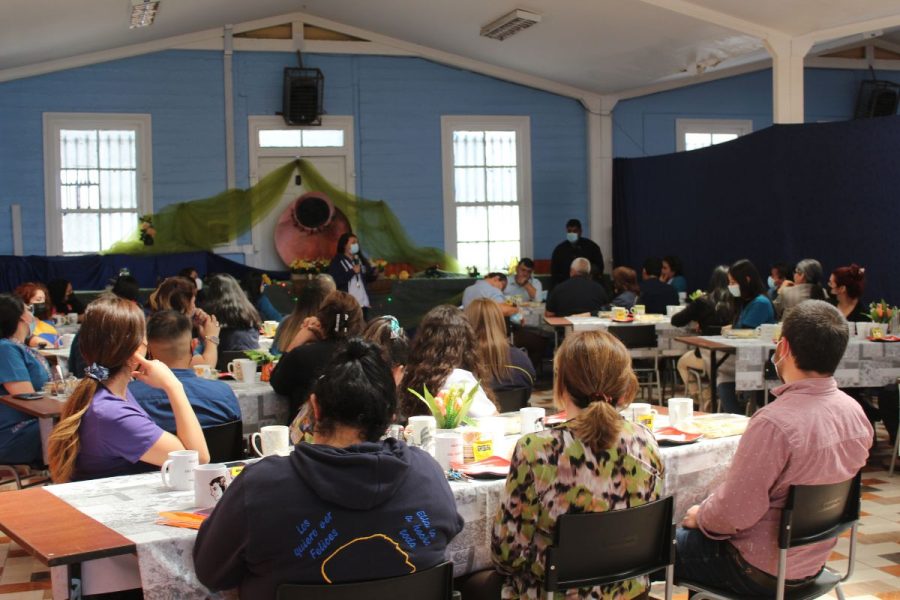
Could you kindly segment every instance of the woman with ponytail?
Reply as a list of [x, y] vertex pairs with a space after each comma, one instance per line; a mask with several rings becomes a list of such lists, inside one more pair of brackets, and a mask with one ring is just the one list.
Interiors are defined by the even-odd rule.
[[[604, 331], [587, 331], [568, 336], [558, 351], [555, 360], [557, 371], [554, 387], [554, 400], [558, 408], [565, 410], [569, 420], [557, 426], [522, 437], [515, 447], [505, 491], [493, 530], [492, 541], [493, 561], [499, 573], [485, 576], [488, 581], [469, 581], [487, 592], [474, 597], [498, 597], [501, 584], [503, 598], [541, 598], [546, 548], [552, 544], [556, 520], [561, 514], [625, 509], [658, 499], [661, 494], [663, 465], [657, 444], [651, 432], [641, 425], [623, 419], [618, 411], [632, 401], [638, 387], [628, 351], [618, 339]], [[578, 598], [645, 598], [650, 585], [646, 578], [636, 578], [614, 584], [579, 590]]]
[[865, 269], [854, 263], [848, 266], [839, 267], [832, 272], [828, 281], [829, 292], [836, 306], [849, 322], [870, 321], [867, 312], [861, 300], [865, 287]]
[[[189, 449], [198, 451], [201, 464], [209, 461], [209, 454], [201, 428], [180, 382], [162, 362], [146, 360], [145, 320], [142, 310], [134, 303], [111, 294], [105, 294], [88, 305], [80, 332], [82, 354], [88, 366], [84, 377], [63, 408], [60, 421], [49, 438], [49, 458], [51, 473], [55, 482], [92, 479], [146, 471], [162, 465], [171, 451]], [[155, 424], [126, 388], [132, 377], [165, 391], [170, 401], [176, 424], [176, 435], [165, 432]]]

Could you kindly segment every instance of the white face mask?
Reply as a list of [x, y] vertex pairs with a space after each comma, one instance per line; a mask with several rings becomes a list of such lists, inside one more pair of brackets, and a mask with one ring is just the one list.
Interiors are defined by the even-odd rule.
[[729, 284], [728, 289], [732, 296], [737, 298], [740, 297], [740, 288], [738, 284]]
[[194, 279], [198, 291], [203, 289], [203, 282], [201, 278], [198, 277]]
[[568, 232], [566, 235], [567, 240], [571, 243], [574, 243], [578, 241], [579, 236], [577, 233], [573, 232]]
[[774, 351], [770, 360], [775, 370], [777, 376], [779, 380], [784, 381], [780, 373], [778, 368], [780, 363], [782, 363], [785, 357], [782, 357], [776, 360], [776, 356], [778, 355], [778, 349], [781, 345], [780, 341], [776, 346]]
[[350, 246], [350, 250], [351, 254], [358, 254], [359, 252], [359, 247], [358, 243], [352, 243]]
[[775, 289], [776, 286], [773, 277], [769, 276], [767, 280], [767, 282], [769, 289]]

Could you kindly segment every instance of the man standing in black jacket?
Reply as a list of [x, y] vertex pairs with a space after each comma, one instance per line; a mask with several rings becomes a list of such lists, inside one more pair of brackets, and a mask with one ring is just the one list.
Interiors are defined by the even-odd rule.
[[591, 264], [591, 271], [598, 280], [604, 273], [604, 262], [602, 252], [598, 245], [590, 239], [582, 237], [582, 226], [579, 219], [570, 219], [566, 225], [566, 241], [561, 242], [554, 250], [552, 254], [551, 266], [552, 284], [554, 286], [568, 279], [571, 264], [575, 258], [582, 257], [587, 258]]

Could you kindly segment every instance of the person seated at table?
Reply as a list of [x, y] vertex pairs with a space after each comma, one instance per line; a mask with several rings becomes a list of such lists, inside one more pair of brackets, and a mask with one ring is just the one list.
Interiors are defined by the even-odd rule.
[[640, 285], [640, 292], [636, 303], [643, 305], [647, 314], [666, 314], [666, 306], [680, 304], [677, 289], [659, 280], [662, 269], [662, 263], [659, 258], [652, 257], [645, 260], [642, 269], [642, 281]]
[[[756, 412], [742, 437], [725, 479], [700, 505], [689, 509], [677, 534], [675, 576], [720, 588], [739, 594], [774, 598], [778, 557], [778, 522], [791, 485], [833, 484], [852, 478], [865, 464], [874, 433], [863, 411], [854, 400], [839, 390], [833, 375], [845, 351], [849, 338], [847, 322], [836, 308], [823, 301], [808, 300], [787, 311], [773, 361], [783, 385], [773, 390], [778, 399]], [[792, 592], [814, 580], [825, 564], [836, 541], [831, 540], [792, 549], [787, 564], [787, 586]]]
[[80, 321], [85, 309], [84, 303], [75, 296], [71, 282], [65, 279], [58, 278], [48, 281], [47, 287], [53, 314], [66, 315], [73, 313], [78, 314]]
[[262, 321], [259, 313], [234, 277], [227, 274], [215, 274], [208, 278], [204, 310], [210, 315], [215, 317], [220, 325], [218, 352], [229, 351], [251, 350], [259, 348], [259, 331]]
[[270, 383], [275, 392], [289, 398], [289, 419], [293, 420], [301, 406], [306, 402], [313, 385], [341, 342], [362, 333], [365, 325], [360, 305], [353, 296], [345, 292], [335, 291], [328, 296], [315, 317], [307, 319], [295, 337], [298, 344], [291, 350], [283, 355], [271, 374]]
[[[50, 372], [46, 360], [24, 343], [34, 323], [34, 315], [28, 310], [20, 297], [12, 294], [0, 294], [0, 395], [11, 395], [41, 391], [45, 383], [50, 380]], [[43, 464], [41, 438], [37, 420], [7, 405], [0, 405], [0, 464], [21, 464], [38, 466]]]
[[517, 297], [522, 301], [531, 302], [541, 302], [543, 290], [540, 280], [533, 276], [534, 270], [534, 263], [532, 259], [528, 258], [521, 258], [516, 267], [516, 271], [512, 281], [508, 281], [504, 291], [504, 296], [508, 298]]
[[[143, 312], [136, 304], [111, 294], [104, 294], [88, 306], [80, 333], [82, 354], [90, 366], [74, 391], [62, 408], [60, 421], [50, 435], [48, 452], [52, 478], [57, 483], [122, 475], [151, 470], [162, 465], [172, 451], [188, 449], [198, 451], [200, 464], [208, 462], [209, 454], [200, 425], [180, 382], [166, 365], [159, 361], [146, 359], [145, 322]], [[176, 435], [163, 431], [149, 416], [128, 390], [128, 384], [132, 377], [164, 391], [170, 402], [176, 426]]]
[[274, 305], [265, 293], [265, 289], [269, 286], [264, 282], [262, 273], [247, 271], [241, 278], [241, 287], [252, 305], [257, 309], [263, 321], [275, 321], [280, 323], [285, 317]]
[[436, 396], [440, 390], [462, 383], [468, 392], [473, 385], [479, 387], [468, 414], [475, 418], [487, 416], [498, 413], [489, 387], [485, 389], [480, 383], [488, 381], [489, 376], [478, 357], [478, 345], [473, 328], [461, 309], [448, 305], [440, 305], [428, 311], [421, 321], [413, 341], [405, 374], [399, 387], [400, 399], [398, 408], [400, 420], [404, 421], [411, 416], [431, 414], [428, 407], [408, 391], [410, 387], [421, 394], [424, 388]]
[[479, 362], [486, 367], [485, 371], [490, 375], [486, 383], [495, 393], [515, 389], [527, 389], [530, 396], [536, 375], [534, 366], [526, 353], [521, 349], [510, 345], [503, 316], [496, 302], [484, 298], [473, 301], [465, 310], [465, 314], [473, 329], [478, 343], [477, 353]]
[[386, 315], [372, 319], [365, 328], [362, 338], [377, 345], [382, 349], [384, 358], [391, 369], [395, 381], [399, 386], [409, 359], [409, 341], [397, 318], [391, 315]]
[[787, 310], [805, 300], [810, 299], [825, 300], [826, 296], [823, 286], [824, 280], [822, 265], [816, 259], [803, 259], [797, 263], [792, 280], [785, 280], [779, 289], [778, 293], [773, 302], [776, 313], [779, 318]]
[[180, 276], [166, 278], [149, 297], [149, 304], [152, 311], [169, 310], [175, 310], [183, 313], [192, 320], [193, 328], [193, 336], [197, 341], [192, 360], [192, 364], [206, 364], [214, 368], [217, 364], [218, 354], [219, 336], [221, 329], [216, 316], [207, 314], [204, 310], [197, 308], [196, 301], [198, 290], [193, 281]]
[[[774, 307], [765, 292], [765, 287], [755, 266], [748, 259], [742, 259], [731, 265], [728, 272], [729, 292], [736, 300], [737, 318], [733, 325], [734, 329], [754, 329], [763, 324], [776, 322]], [[724, 412], [737, 413], [739, 409], [735, 386], [735, 359], [733, 355], [727, 358], [718, 369], [717, 392]]]
[[134, 276], [127, 274], [123, 274], [116, 277], [110, 290], [115, 295], [133, 302], [140, 306], [140, 285], [138, 281]]
[[[706, 293], [693, 300], [683, 309], [671, 317], [671, 325], [678, 327], [685, 327], [692, 323], [696, 323], [696, 328], [701, 335], [718, 335], [723, 327], [732, 323], [736, 313], [735, 301], [728, 288], [728, 265], [719, 265], [713, 270]], [[693, 368], [708, 373], [709, 355], [704, 356], [697, 348], [681, 356], [677, 362], [677, 369], [686, 389], [690, 378], [689, 369]], [[707, 412], [712, 408], [705, 399], [701, 399], [700, 410]]]
[[47, 321], [51, 318], [52, 308], [48, 301], [49, 295], [45, 286], [41, 283], [29, 282], [20, 285], [14, 290], [15, 294], [21, 298], [25, 305], [31, 307], [31, 311], [34, 317], [33, 325], [26, 343], [29, 347], [59, 347], [60, 336], [55, 326]]
[[669, 255], [662, 258], [662, 266], [659, 280], [674, 287], [678, 293], [687, 293], [687, 281], [683, 274], [683, 270], [681, 261], [677, 256]]
[[299, 344], [295, 340], [296, 334], [300, 332], [303, 324], [307, 318], [316, 316], [324, 301], [329, 294], [337, 289], [332, 277], [326, 274], [320, 274], [308, 282], [300, 291], [292, 313], [279, 324], [274, 337], [272, 348], [273, 354], [279, 354], [290, 351]]
[[[191, 323], [187, 316], [177, 311], [169, 310], [154, 313], [147, 322], [147, 342], [149, 354], [167, 366], [181, 383], [201, 427], [205, 428], [241, 419], [241, 410], [234, 392], [225, 382], [209, 380], [197, 376], [191, 366], [192, 350]], [[176, 433], [176, 425], [172, 408], [166, 392], [136, 379], [128, 385], [128, 390], [156, 424], [169, 433]]]
[[[546, 548], [553, 544], [555, 524], [560, 515], [576, 512], [600, 512], [634, 507], [660, 498], [663, 487], [663, 461], [653, 434], [643, 426], [623, 419], [618, 410], [632, 402], [638, 387], [628, 351], [618, 339], [604, 331], [586, 331], [567, 336], [556, 355], [557, 372], [552, 393], [556, 407], [566, 411], [567, 422], [523, 437], [516, 443], [506, 484], [491, 536], [491, 553], [496, 572], [489, 571], [473, 576], [462, 590], [464, 598], [542, 598]], [[581, 598], [635, 598], [650, 589], [648, 579], [643, 577], [569, 594]]]
[[828, 281], [829, 292], [834, 304], [849, 322], [865, 322], [870, 320], [867, 314], [867, 308], [862, 304], [861, 300], [865, 287], [865, 269], [854, 263], [848, 266], [839, 267], [832, 272]]
[[192, 553], [198, 579], [213, 591], [237, 587], [241, 598], [274, 598], [280, 583], [326, 584], [395, 577], [430, 568], [444, 561], [447, 544], [462, 530], [464, 523], [442, 469], [429, 454], [390, 437], [381, 441], [396, 409], [395, 382], [378, 346], [354, 338], [328, 363], [309, 400], [316, 416], [313, 444], [297, 444], [289, 456], [271, 456], [245, 468], [227, 489], [210, 516], [201, 524]]
[[613, 287], [615, 295], [610, 304], [614, 307], [622, 307], [630, 310], [636, 302], [640, 289], [637, 280], [636, 272], [630, 268], [625, 266], [615, 267], [612, 273]]
[[794, 269], [784, 262], [777, 262], [770, 267], [770, 274], [767, 280], [768, 290], [767, 295], [772, 302], [777, 296], [779, 290], [785, 281], [792, 277]]
[[518, 308], [506, 302], [506, 298], [504, 294], [508, 279], [506, 274], [498, 272], [490, 272], [482, 279], [477, 281], [463, 290], [462, 304], [463, 310], [474, 300], [480, 298], [486, 298], [495, 302], [499, 305], [504, 317], [511, 316], [519, 312]]
[[594, 314], [603, 308], [608, 302], [608, 297], [605, 289], [602, 285], [591, 279], [591, 262], [586, 258], [581, 257], [573, 260], [570, 269], [570, 277], [553, 288], [549, 294], [546, 306], [545, 315], [549, 317], [558, 316], [567, 316], [585, 313]]

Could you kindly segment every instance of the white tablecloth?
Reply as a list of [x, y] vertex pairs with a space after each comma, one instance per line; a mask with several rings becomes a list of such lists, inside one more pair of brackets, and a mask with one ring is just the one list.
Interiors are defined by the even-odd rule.
[[258, 382], [247, 384], [231, 381], [226, 381], [237, 397], [242, 414], [244, 436], [259, 431], [260, 427], [267, 425], [283, 425], [287, 423], [288, 399], [276, 394], [268, 382]]
[[[661, 320], [652, 322], [655, 326], [657, 334], [657, 347], [661, 355], [670, 356], [679, 356], [687, 351], [689, 347], [673, 339], [680, 336], [691, 335], [691, 330], [687, 328], [677, 327], [671, 324], [667, 316]], [[591, 317], [574, 317], [566, 317], [571, 322], [573, 331], [605, 330], [612, 326], [628, 326], [650, 324], [637, 321], [626, 324], [618, 323], [607, 318]]]
[[[158, 472], [139, 475], [50, 486], [46, 489], [81, 511], [136, 543], [144, 596], [149, 600], [176, 598], [183, 599], [230, 596], [227, 594], [211, 594], [196, 578], [191, 557], [196, 531], [154, 524], [159, 511], [192, 509], [193, 492], [170, 491], [163, 487]], [[740, 438], [731, 437], [662, 449], [665, 468], [664, 493], [676, 495], [676, 515], [679, 519], [688, 508], [704, 498], [725, 473], [736, 450]], [[490, 567], [490, 534], [505, 481], [451, 483], [458, 508], [466, 523], [463, 532], [448, 546], [447, 555], [454, 562], [456, 575]]]

